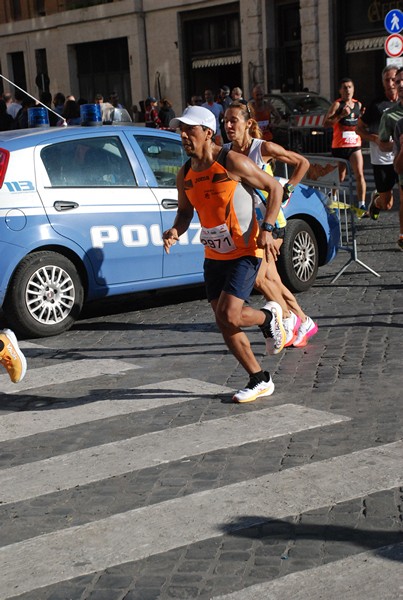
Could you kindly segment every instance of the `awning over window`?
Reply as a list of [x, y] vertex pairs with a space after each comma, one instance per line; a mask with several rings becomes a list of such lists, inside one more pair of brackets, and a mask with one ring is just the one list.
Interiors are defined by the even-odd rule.
[[241, 55], [237, 54], [235, 55], [219, 57], [209, 57], [209, 58], [193, 60], [192, 63], [192, 68], [196, 69], [200, 68], [204, 68], [222, 66], [241, 63]]
[[366, 38], [361, 39], [351, 40], [346, 42], [346, 53], [352, 53], [366, 51], [376, 50], [380, 49], [384, 49], [384, 45], [386, 40], [386, 36], [382, 36], [378, 37]]

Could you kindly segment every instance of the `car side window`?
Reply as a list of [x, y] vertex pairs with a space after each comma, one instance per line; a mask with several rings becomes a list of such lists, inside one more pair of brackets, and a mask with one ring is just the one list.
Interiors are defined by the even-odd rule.
[[128, 157], [119, 138], [114, 136], [85, 138], [48, 145], [41, 150], [41, 158], [46, 169], [52, 187], [132, 187], [137, 185]]
[[141, 149], [145, 158], [154, 174], [158, 187], [176, 187], [176, 176], [181, 167], [188, 158], [180, 141], [167, 138], [163, 139], [159, 137], [135, 135], [135, 138]]

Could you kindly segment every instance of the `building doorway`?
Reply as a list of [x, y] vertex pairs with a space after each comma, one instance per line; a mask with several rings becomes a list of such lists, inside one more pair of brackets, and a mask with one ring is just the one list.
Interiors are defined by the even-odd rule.
[[242, 87], [241, 50], [241, 41], [239, 7], [238, 2], [214, 8], [216, 9], [192, 11], [181, 14], [184, 45], [185, 98], [188, 103], [192, 95], [203, 95], [204, 89], [210, 89], [216, 94], [221, 86], [227, 85], [231, 88], [237, 86]]
[[27, 88], [26, 76], [24, 58], [24, 52], [14, 52], [9, 55], [11, 63], [12, 79], [18, 86], [24, 90], [28, 89]]
[[75, 46], [77, 63], [77, 74], [79, 85], [79, 95], [92, 104], [97, 93], [102, 93], [106, 102], [113, 91], [118, 94], [120, 103], [126, 108], [130, 110], [132, 106], [128, 47], [127, 38], [117, 38], [88, 43], [79, 44]]

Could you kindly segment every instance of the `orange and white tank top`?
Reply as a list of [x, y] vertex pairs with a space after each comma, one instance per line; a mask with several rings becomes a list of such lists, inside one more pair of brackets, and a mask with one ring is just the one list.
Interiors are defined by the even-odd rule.
[[[360, 114], [360, 109], [359, 102], [352, 98], [353, 106], [350, 115], [344, 117], [333, 125], [333, 131], [332, 148], [344, 148], [361, 147], [361, 137], [356, 132], [356, 128]], [[340, 106], [339, 110], [343, 108], [346, 103], [340, 98], [336, 101], [340, 102]]]
[[201, 226], [201, 232], [200, 239], [205, 248], [205, 257], [218, 260], [231, 260], [244, 256], [253, 256], [262, 257], [262, 250], [256, 246], [259, 233], [259, 228], [255, 215], [252, 189], [230, 178], [225, 168], [227, 150], [222, 149], [215, 162], [207, 169], [203, 171], [194, 171], [190, 165], [190, 161], [185, 165], [184, 182], [184, 190], [189, 201], [194, 207], [198, 214]]

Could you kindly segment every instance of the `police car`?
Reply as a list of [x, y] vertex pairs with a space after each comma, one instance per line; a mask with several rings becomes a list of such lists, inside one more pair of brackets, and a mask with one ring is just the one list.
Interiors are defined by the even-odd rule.
[[[30, 338], [57, 335], [68, 329], [79, 316], [84, 302], [108, 296], [202, 282], [203, 249], [199, 237], [200, 227], [196, 215], [187, 231], [167, 256], [163, 251], [162, 232], [173, 224], [177, 206], [176, 174], [187, 158], [177, 133], [122, 124], [93, 127], [38, 128], [0, 133], [0, 303], [9, 326]], [[315, 279], [317, 268], [335, 257], [338, 240], [338, 222], [325, 206], [325, 201], [317, 191], [299, 185], [285, 212], [290, 221], [282, 259], [286, 280], [295, 290], [308, 288]]]

